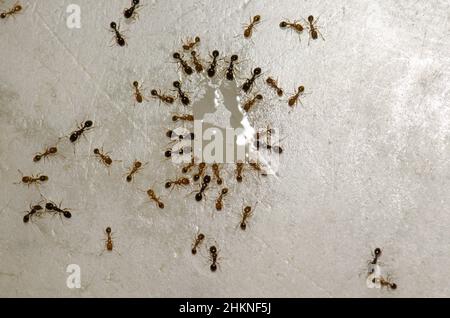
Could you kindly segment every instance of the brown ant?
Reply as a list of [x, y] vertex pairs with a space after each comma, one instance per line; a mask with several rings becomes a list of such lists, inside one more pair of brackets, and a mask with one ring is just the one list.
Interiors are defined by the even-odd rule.
[[[318, 21], [318, 17], [314, 22], [314, 16], [310, 15], [308, 18], [308, 22], [309, 26], [307, 27], [309, 28], [310, 40], [311, 38], [314, 40], [318, 39], [318, 35], [320, 35], [323, 40], [325, 41], [324, 37], [322, 35], [319, 30], [319, 27], [315, 25]], [[309, 42], [308, 43], [309, 45]]]
[[71, 213], [68, 209], [61, 209], [60, 206], [58, 206], [55, 204], [51, 202], [47, 202], [45, 206], [45, 207], [47, 211], [51, 211], [55, 213], [58, 213], [64, 215], [64, 217], [69, 218], [71, 218], [72, 214]]
[[133, 82], [134, 91], [135, 89], [134, 96], [137, 103], [141, 103], [143, 102], [145, 98], [142, 94], [141, 91], [141, 87], [140, 87], [138, 82], [136, 81]]
[[372, 281], [373, 283], [377, 283], [377, 282], [383, 287], [385, 287], [389, 289], [396, 290], [397, 288], [397, 284], [391, 281], [389, 278], [380, 277], [378, 278], [373, 278]]
[[110, 27], [115, 34], [115, 39], [117, 44], [122, 47], [126, 45], [126, 42], [122, 34], [120, 33], [119, 28], [116, 23], [117, 22], [111, 22], [110, 25]]
[[270, 77], [269, 76], [266, 80], [266, 82], [269, 86], [275, 90], [276, 90], [278, 96], [281, 97], [283, 96], [283, 91], [278, 85], [277, 81]]
[[154, 88], [151, 92], [151, 96], [152, 94], [153, 98], [156, 98], [163, 102], [167, 104], [173, 104], [175, 98], [171, 96], [163, 94], [155, 89]]
[[221, 211], [223, 208], [223, 197], [228, 194], [228, 188], [223, 188], [220, 192], [219, 196], [216, 200], [215, 205], [217, 211]]
[[182, 48], [186, 51], [188, 51], [192, 49], [199, 43], [200, 43], [200, 37], [196, 36], [193, 41], [189, 40], [189, 38], [185, 44], [184, 42]]
[[181, 65], [182, 66], [184, 71], [187, 75], [191, 75], [193, 73], [193, 69], [188, 64], [181, 56], [180, 53], [176, 52], [174, 54], [173, 52], [173, 57], [176, 61], [177, 59]]
[[205, 162], [201, 162], [198, 167], [198, 172], [193, 176], [193, 180], [196, 181], [198, 181], [204, 174], [206, 170], [207, 166]]
[[260, 163], [256, 162], [251, 162], [249, 163], [250, 167], [251, 167], [256, 171], [263, 176], [267, 176], [267, 172], [263, 169]]
[[256, 15], [251, 19], [250, 24], [248, 24], [245, 28], [244, 32], [244, 36], [245, 38], [249, 38], [252, 36], [254, 28], [255, 29], [256, 24], [260, 23], [261, 19], [261, 17], [260, 15]]
[[179, 81], [175, 81], [174, 80], [173, 85], [177, 90], [179, 97], [181, 98], [182, 104], [186, 106], [190, 104], [190, 100], [188, 96], [182, 91], [181, 87], [181, 83]]
[[280, 22], [279, 26], [282, 28], [289, 28], [299, 33], [303, 32], [304, 28], [301, 24], [297, 21], [290, 22], [289, 20], [285, 21]]
[[135, 160], [127, 176], [126, 175], [126, 180], [127, 182], [131, 182], [133, 179], [133, 177], [138, 171], [142, 169], [143, 165], [140, 161]]
[[205, 237], [205, 235], [201, 233], [199, 233], [195, 238], [194, 243], [193, 243], [191, 251], [194, 256], [197, 252], [197, 249], [204, 239]]
[[212, 169], [218, 185], [222, 185], [223, 181], [223, 180], [220, 176], [220, 168], [219, 164], [215, 163], [212, 165]]
[[296, 93], [292, 96], [290, 97], [288, 101], [288, 105], [291, 107], [293, 107], [299, 102], [301, 103], [300, 99], [299, 99], [302, 94], [303, 96], [304, 90], [304, 86], [299, 86], [297, 89]]
[[78, 129], [71, 133], [70, 138], [69, 138], [72, 143], [76, 142], [81, 135], [83, 135], [83, 133], [91, 129], [92, 129], [93, 123], [91, 120], [88, 120], [84, 122], [83, 125], [78, 128]]
[[195, 195], [195, 200], [199, 202], [200, 201], [203, 199], [203, 195], [207, 188], [211, 180], [211, 177], [208, 175], [207, 175], [203, 177], [203, 180], [200, 191]]
[[190, 184], [190, 180], [188, 178], [184, 177], [183, 177], [176, 180], [171, 181], [167, 181], [165, 184], [165, 188], [167, 188], [167, 189], [172, 187], [172, 188], [176, 186], [186, 186]]
[[207, 71], [209, 77], [214, 77], [214, 76], [216, 72], [217, 63], [217, 59], [219, 55], [219, 51], [218, 50], [214, 50], [212, 53], [212, 57], [213, 59]]
[[250, 206], [246, 206], [243, 210], [242, 214], [242, 218], [239, 225], [242, 230], [246, 230], [247, 226], [247, 222], [248, 220], [253, 214], [252, 208]]
[[155, 190], [150, 189], [146, 191], [149, 198], [157, 204], [160, 209], [164, 209], [164, 203], [159, 199], [161, 198], [157, 197], [154, 191]]
[[0, 14], [0, 18], [2, 19], [6, 19], [9, 16], [13, 16], [13, 15], [18, 13], [22, 10], [22, 6], [18, 3], [15, 5], [10, 9], [6, 11], [4, 11]]
[[263, 96], [260, 94], [255, 95], [255, 96], [244, 103], [243, 108], [246, 111], [244, 112], [249, 112], [252, 107], [259, 101], [263, 100]]
[[105, 231], [107, 237], [105, 241], [106, 244], [105, 245], [107, 251], [112, 251], [113, 249], [112, 231], [110, 227], [107, 227]]
[[252, 77], [246, 80], [242, 87], [245, 93], [248, 93], [251, 89], [256, 79], [261, 73], [261, 68], [258, 67], [254, 69], [252, 73]]
[[190, 114], [176, 114], [172, 116], [172, 120], [173, 122], [182, 121], [194, 121], [194, 116]]
[[49, 147], [44, 150], [44, 152], [40, 153], [38, 153], [34, 156], [33, 161], [35, 162], [39, 162], [42, 158], [46, 159], [45, 158], [51, 155], [55, 155], [57, 152], [57, 147], [55, 146], [53, 147]]
[[24, 176], [22, 172], [19, 170], [18, 170], [19, 172], [22, 176], [21, 181], [23, 184], [27, 184], [29, 187], [31, 184], [35, 184], [38, 185], [49, 180], [49, 177], [45, 175], [41, 175], [39, 174], [36, 176], [30, 175], [32, 176]]
[[244, 163], [240, 162], [236, 163], [236, 179], [240, 184], [243, 180], [243, 178], [242, 174], [244, 166]]
[[195, 67], [196, 72], [199, 73], [203, 72], [204, 68], [199, 59], [197, 56], [197, 52], [195, 51], [191, 51], [192, 61]]
[[101, 163], [102, 163], [106, 166], [110, 166], [112, 164], [113, 160], [110, 158], [109, 153], [105, 153], [104, 154], [103, 149], [95, 148], [93, 151], [94, 153]]
[[131, 18], [135, 18], [137, 15], [137, 9], [141, 7], [139, 3], [141, 2], [138, 0], [132, 0], [130, 8], [126, 8], [123, 13], [124, 13], [124, 17], [128, 19]]
[[34, 216], [38, 216], [40, 215], [43, 208], [41, 205], [38, 204], [33, 206], [30, 205], [30, 211], [27, 211], [27, 214], [23, 217], [23, 221], [24, 223], [28, 223], [32, 218]]
[[195, 161], [194, 157], [192, 157], [191, 162], [182, 168], [182, 173], [186, 173], [185, 174], [189, 172], [195, 165]]
[[226, 78], [231, 81], [234, 80], [234, 74], [235, 70], [234, 69], [234, 65], [238, 60], [238, 55], [235, 54], [231, 56], [230, 62], [228, 67], [227, 68], [226, 74]]
[[217, 270], [218, 261], [217, 263], [218, 257], [218, 252], [216, 247], [215, 246], [211, 246], [209, 249], [210, 255], [210, 261], [213, 263], [210, 265], [210, 269], [213, 273], [214, 272]]

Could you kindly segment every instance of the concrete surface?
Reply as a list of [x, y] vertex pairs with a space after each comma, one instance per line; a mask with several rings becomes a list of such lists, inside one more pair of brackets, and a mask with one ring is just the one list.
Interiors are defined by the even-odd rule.
[[[449, 29], [450, 1], [388, 1], [145, 1], [138, 20], [129, 25], [119, 17], [130, 1], [45, 1], [20, 1], [26, 9], [16, 17], [0, 21], [0, 128], [0, 296], [97, 297], [101, 296], [188, 297], [391, 297], [450, 297], [450, 180]], [[179, 74], [170, 56], [187, 36], [201, 36], [200, 54], [204, 57], [214, 49], [242, 57], [241, 78], [257, 65], [276, 78], [289, 94], [302, 83], [308, 92], [301, 105], [291, 112], [285, 100], [277, 100], [261, 80], [260, 91], [273, 98], [251, 114], [250, 122], [261, 128], [270, 123], [285, 136], [278, 177], [263, 178], [248, 175], [245, 185], [234, 183], [232, 168], [225, 177], [232, 193], [227, 199], [225, 210], [219, 213], [212, 208], [217, 189], [211, 190], [205, 203], [195, 203], [190, 189], [165, 191], [163, 182], [180, 174], [162, 155], [168, 144], [163, 132], [171, 126], [170, 115], [182, 106], [167, 107], [152, 101], [134, 107], [131, 84], [133, 80], [143, 81], [148, 93], [152, 87], [168, 90]], [[66, 140], [58, 144], [60, 155], [45, 162], [33, 163], [32, 156], [70, 132], [78, 122], [92, 118], [96, 127], [74, 147]], [[73, 210], [71, 220], [47, 217], [23, 224], [24, 209], [42, 198], [40, 194]], [[373, 248], [382, 247], [381, 267], [399, 285], [396, 291], [367, 288], [365, 276]], [[310, 14], [320, 17], [319, 24], [325, 40], [309, 41], [306, 32], [300, 37], [277, 26], [282, 19], [306, 18]], [[190, 255], [191, 242], [198, 229], [207, 235], [207, 243], [219, 246], [220, 270], [211, 273], [205, 244], [197, 256]], [[14, 184], [20, 180], [19, 169], [26, 174], [46, 173], [51, 180], [38, 188]], [[118, 21], [126, 32], [128, 47], [111, 47], [110, 21]], [[124, 181], [123, 175], [135, 158], [149, 163], [131, 186]], [[245, 233], [237, 227], [243, 203], [259, 203]], [[81, 29], [68, 29], [66, 7], [73, 2], [81, 7]], [[69, 289], [66, 285], [68, 264], [80, 265], [82, 289]], [[116, 161], [109, 171], [92, 157], [92, 149], [103, 146]], [[263, 17], [251, 40], [242, 39], [242, 24], [258, 13]], [[157, 209], [141, 191], [153, 186], [167, 204], [164, 210]], [[103, 252], [106, 226], [113, 227], [115, 252]], [[196, 81], [190, 81], [187, 88], [196, 95]], [[16, 1], [4, 0], [0, 8], [10, 7]]]

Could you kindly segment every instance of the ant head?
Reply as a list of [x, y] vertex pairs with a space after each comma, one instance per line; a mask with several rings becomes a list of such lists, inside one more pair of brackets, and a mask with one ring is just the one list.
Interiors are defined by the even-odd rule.
[[134, 5], [138, 5], [140, 1], [138, 0], [133, 0], [132, 3]]
[[214, 50], [212, 53], [213, 57], [215, 57], [215, 58], [219, 56], [219, 51], [218, 50]]
[[93, 150], [94, 154], [100, 154], [100, 150], [97, 148], [96, 148]]
[[173, 53], [173, 58], [176, 59], [180, 59], [181, 56], [180, 55], [178, 52], [174, 52], [176, 53]]
[[199, 43], [200, 41], [200, 37], [196, 36], [194, 40], [196, 42], [194, 43]]
[[33, 159], [34, 162], [37, 162], [41, 160], [41, 155], [36, 155]]
[[211, 246], [209, 249], [210, 253], [214, 254], [217, 253], [217, 248], [215, 246]]
[[52, 154], [53, 154], [57, 152], [57, 147], [52, 147], [48, 149], [48, 152]]
[[183, 178], [182, 180], [182, 184], [185, 185], [189, 185], [190, 184], [190, 180], [187, 178]]
[[105, 160], [104, 160], [107, 165], [111, 165], [112, 163], [112, 159], [110, 157], [106, 157]]
[[47, 181], [48, 180], [48, 176], [43, 175], [39, 177], [39, 181]]
[[238, 55], [235, 54], [231, 56], [231, 61], [233, 61], [234, 62], [238, 60]]
[[22, 177], [22, 182], [26, 183], [30, 182], [31, 178], [32, 177], [27, 176], [23, 176], [25, 177]]
[[221, 191], [222, 194], [227, 194], [229, 190], [227, 189], [229, 188], [223, 188]]
[[139, 161], [135, 161], [134, 166], [136, 168], [140, 168], [142, 165], [143, 164]]
[[299, 94], [300, 93], [304, 92], [304, 86], [299, 86], [298, 89]]
[[241, 177], [240, 175], [236, 177], [237, 182], [242, 182], [243, 180], [242, 175]]
[[181, 83], [179, 81], [175, 81], [174, 80], [173, 85], [175, 88], [180, 88], [181, 87]]
[[312, 32], [311, 30], [311, 35], [314, 40], [316, 40], [318, 38], [318, 34], [317, 31], [313, 30]]
[[69, 218], [71, 218], [71, 213], [68, 211], [64, 211], [63, 213], [64, 217]]
[[203, 233], [199, 233], [201, 234], [198, 234], [197, 238], [200, 240], [202, 240], [206, 237], [205, 236]]
[[261, 19], [260, 15], [257, 15], [253, 17], [253, 22], [259, 22]]
[[41, 205], [35, 205], [33, 206], [33, 210], [34, 210], [38, 211], [43, 209]]
[[111, 232], [111, 228], [109, 227], [107, 227], [105, 231], [106, 231], [106, 233], [110, 234]]
[[165, 188], [167, 188], [167, 189], [171, 187], [172, 186], [172, 182], [169, 181], [165, 183]]
[[283, 21], [278, 25], [282, 28], [288, 27], [286, 26], [288, 25], [287, 22]]
[[164, 209], [164, 203], [160, 202], [159, 201], [158, 206], [160, 209]]
[[84, 127], [87, 128], [92, 127], [93, 123], [91, 120], [87, 120], [84, 124]]
[[246, 213], [250, 213], [252, 209], [250, 206], [246, 206], [244, 209], [245, 214]]
[[280, 98], [283, 94], [283, 90], [281, 89], [277, 89], [277, 94]]
[[260, 75], [261, 73], [261, 68], [258, 67], [254, 69], [253, 74], [256, 75]]
[[110, 26], [112, 29], [116, 29], [117, 27], [117, 26], [116, 22], [112, 22], [111, 21]]
[[170, 158], [172, 155], [172, 154], [171, 150], [166, 150], [164, 154], [166, 158]]
[[397, 284], [395, 283], [391, 283], [390, 286], [392, 290], [393, 288], [393, 290], [397, 289]]
[[21, 5], [17, 5], [13, 8], [17, 11], [18, 11], [22, 10], [22, 6]]
[[311, 15], [309, 17], [308, 15], [308, 20], [311, 24], [314, 20], [314, 17]]
[[263, 96], [261, 94], [257, 94], [255, 97], [256, 99], [261, 100], [263, 99]]
[[49, 202], [48, 201], [45, 206], [47, 210], [52, 210], [56, 207], [55, 206], [53, 203]]
[[203, 181], [204, 183], [209, 184], [211, 180], [211, 177], [209, 175], [205, 175], [203, 179]]

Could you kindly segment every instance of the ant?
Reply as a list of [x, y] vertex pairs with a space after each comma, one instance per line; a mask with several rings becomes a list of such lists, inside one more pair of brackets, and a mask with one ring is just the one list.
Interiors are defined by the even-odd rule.
[[178, 180], [171, 181], [167, 181], [165, 184], [165, 188], [167, 188], [167, 189], [172, 187], [172, 188], [176, 186], [186, 186], [190, 184], [190, 180], [188, 178], [184, 177], [183, 178], [179, 178]]
[[241, 220], [239, 225], [242, 230], [246, 230], [247, 226], [247, 222], [248, 220], [253, 214], [252, 208], [250, 206], [246, 206], [243, 210], [242, 215], [242, 220]]
[[138, 0], [132, 0], [130, 8], [126, 8], [123, 13], [124, 13], [124, 17], [128, 19], [134, 17], [132, 16], [137, 15], [137, 9], [141, 7], [139, 4], [141, 2]]
[[214, 272], [217, 270], [217, 266], [218, 252], [216, 247], [215, 246], [211, 246], [209, 249], [210, 255], [210, 259], [212, 263], [210, 266], [210, 269], [213, 273]]
[[256, 79], [261, 73], [261, 68], [258, 67], [254, 69], [252, 73], [252, 77], [246, 80], [242, 87], [245, 93], [248, 93], [251, 89]]
[[377, 265], [378, 260], [381, 255], [382, 252], [380, 248], [375, 248], [374, 252], [373, 253], [374, 257], [372, 261], [371, 260], [371, 264], [375, 265], [376, 263]]
[[107, 236], [106, 242], [105, 246], [107, 251], [112, 251], [113, 249], [112, 231], [110, 227], [107, 227], [105, 230], [105, 232]]
[[33, 161], [35, 162], [39, 162], [42, 158], [46, 159], [45, 158], [51, 155], [53, 155], [57, 153], [57, 147], [48, 147], [50, 148], [46, 148], [44, 152], [40, 153], [38, 153], [34, 156]]
[[195, 195], [195, 200], [199, 202], [200, 201], [203, 199], [203, 195], [209, 184], [211, 180], [211, 177], [208, 175], [207, 175], [203, 177], [203, 180], [200, 191]]
[[379, 277], [381, 278], [373, 278], [372, 281], [373, 283], [377, 283], [378, 281], [382, 287], [386, 287], [386, 288], [394, 290], [397, 289], [397, 284], [392, 282], [391, 281], [389, 278]]
[[195, 239], [193, 244], [192, 247], [191, 251], [194, 256], [197, 253], [197, 249], [204, 239], [205, 237], [205, 235], [201, 233], [199, 233]]
[[226, 78], [231, 81], [234, 80], [234, 65], [238, 60], [238, 55], [235, 54], [231, 56], [231, 59], [228, 67], [226, 73]]
[[155, 89], [154, 88], [151, 92], [151, 96], [152, 94], [153, 98], [156, 98], [163, 102], [167, 104], [173, 104], [174, 100], [175, 100], [174, 97], [167, 95], [163, 94], [159, 92]]
[[192, 157], [191, 162], [187, 165], [182, 168], [182, 173], [186, 173], [185, 174], [189, 172], [195, 165], [195, 161], [194, 157]]
[[12, 15], [16, 14], [22, 10], [22, 6], [19, 4], [15, 4], [14, 7], [6, 11], [4, 11], [0, 14], [0, 18], [2, 19], [6, 19], [9, 16], [14, 16]]
[[272, 139], [271, 139], [273, 132], [274, 134], [274, 129], [268, 127], [265, 132], [266, 136], [266, 143], [262, 143], [260, 140], [261, 136], [261, 133], [259, 132], [256, 133], [256, 140], [257, 138], [256, 145], [258, 151], [262, 145], [263, 146], [270, 151], [272, 151], [272, 150], [279, 154], [280, 154], [284, 151], [283, 150], [280, 146], [275, 145], [272, 145]]
[[95, 148], [93, 151], [95, 155], [96, 155], [100, 162], [101, 162], [106, 166], [110, 166], [112, 163], [113, 162], [108, 153], [104, 153], [102, 149]]
[[[315, 25], [318, 21], [318, 17], [314, 22], [314, 16], [310, 15], [309, 17], [308, 15], [308, 22], [309, 26], [308, 27], [309, 29], [310, 39], [316, 40], [318, 39], [318, 35], [320, 35], [323, 40], [325, 41], [324, 37], [322, 35], [319, 30], [319, 27]], [[309, 45], [309, 42], [308, 43]]]
[[134, 174], [135, 174], [140, 170], [142, 169], [143, 165], [140, 161], [135, 160], [127, 176], [126, 175], [126, 180], [127, 182], [131, 182], [133, 179]]
[[223, 197], [228, 194], [229, 189], [228, 188], [224, 188], [220, 191], [219, 196], [216, 200], [215, 206], [217, 211], [221, 211], [223, 208]]
[[158, 206], [160, 209], [164, 209], [164, 203], [159, 199], [161, 198], [157, 197], [154, 191], [155, 190], [150, 189], [148, 190], [147, 191], [147, 195], [149, 196], [150, 200], [154, 201]]
[[24, 184], [30, 185], [33, 184], [39, 185], [40, 183], [45, 182], [49, 180], [49, 177], [45, 175], [39, 175], [39, 173], [36, 177], [32, 175], [30, 176], [23, 176], [23, 173], [19, 170], [18, 170], [22, 175], [21, 182]]
[[181, 83], [178, 81], [174, 81], [173, 84], [173, 86], [177, 89], [179, 97], [181, 98], [182, 104], [186, 106], [190, 104], [190, 100], [188, 96], [182, 91], [181, 87]]
[[174, 53], [173, 54], [173, 58], [179, 61], [179, 62], [183, 68], [184, 72], [188, 75], [191, 75], [193, 73], [193, 69], [189, 66], [187, 62], [181, 57], [180, 53], [176, 52]]
[[249, 164], [254, 170], [258, 172], [258, 174], [260, 174], [264, 176], [267, 176], [267, 173], [258, 162], [250, 162]]
[[259, 101], [263, 100], [263, 96], [261, 94], [257, 94], [257, 95], [245, 102], [243, 108], [246, 111], [244, 112], [249, 112], [250, 109]]
[[299, 33], [303, 32], [304, 28], [298, 21], [291, 22], [288, 20], [286, 21], [284, 21], [280, 22], [279, 26], [282, 28], [289, 28], [294, 30]]
[[32, 206], [30, 204], [30, 209], [29, 213], [27, 210], [27, 214], [23, 217], [23, 221], [24, 223], [28, 223], [32, 218], [35, 214], [36, 216], [40, 215], [40, 214], [43, 209], [44, 208], [40, 205], [39, 204]]
[[142, 94], [141, 91], [141, 87], [140, 87], [138, 82], [136, 81], [133, 82], [134, 91], [135, 89], [134, 96], [135, 98], [137, 103], [142, 103], [145, 98]]
[[175, 122], [180, 121], [178, 120], [185, 121], [194, 121], [194, 116], [190, 114], [176, 114], [172, 116], [172, 121]]
[[195, 51], [191, 51], [192, 61], [195, 67], [196, 72], [199, 73], [203, 72], [204, 68], [199, 59], [197, 56], [197, 52]]
[[245, 38], [249, 38], [252, 36], [254, 28], [255, 29], [256, 24], [260, 23], [261, 19], [261, 17], [260, 15], [256, 15], [251, 19], [250, 24], [248, 24], [245, 28], [244, 32], [244, 36]]
[[278, 85], [277, 81], [270, 77], [269, 76], [266, 80], [266, 82], [269, 86], [275, 90], [276, 90], [278, 96], [281, 97], [283, 96], [283, 91]]
[[46, 210], [51, 211], [55, 213], [59, 213], [63, 215], [67, 218], [71, 218], [72, 214], [71, 213], [68, 209], [62, 209], [58, 206], [55, 206], [57, 205], [51, 202], [47, 202], [45, 206]]
[[292, 96], [290, 97], [288, 101], [288, 105], [291, 107], [293, 107], [299, 102], [301, 103], [300, 99], [299, 99], [302, 94], [303, 96], [304, 90], [304, 86], [299, 86], [297, 89], [296, 93]]
[[[171, 158], [174, 153], [174, 151], [172, 150], [166, 150], [164, 154], [165, 157], [167, 158]], [[179, 149], [177, 153], [179, 154], [177, 155], [182, 155], [186, 152], [188, 152], [192, 149], [190, 147], [186, 147], [188, 148], [187, 151], [182, 148]]]
[[93, 122], [90, 120], [86, 120], [83, 125], [78, 128], [78, 129], [71, 133], [70, 138], [69, 138], [72, 143], [76, 142], [81, 135], [83, 135], [83, 133], [91, 129], [93, 125]]
[[240, 184], [243, 180], [242, 173], [243, 172], [244, 164], [245, 163], [239, 162], [237, 163], [236, 164], [236, 179]]
[[184, 42], [182, 48], [186, 51], [188, 51], [192, 49], [199, 43], [200, 43], [200, 37], [196, 36], [193, 41], [189, 40], [185, 43]]
[[214, 50], [212, 53], [212, 57], [213, 59], [207, 71], [209, 77], [214, 77], [214, 76], [216, 72], [217, 63], [217, 59], [219, 55], [219, 51], [218, 50]]
[[215, 163], [212, 165], [212, 169], [218, 185], [222, 185], [223, 181], [223, 180], [220, 176], [220, 168], [219, 164]]
[[206, 170], [207, 166], [205, 162], [201, 162], [199, 165], [197, 174], [194, 175], [193, 178], [194, 181], [197, 181], [202, 177]]
[[172, 139], [177, 137], [178, 140], [182, 140], [189, 136], [190, 140], [193, 140], [195, 136], [196, 135], [192, 132], [186, 135], [178, 135], [172, 130], [168, 130], [166, 133], [166, 135], [167, 137]]
[[119, 28], [116, 23], [117, 22], [111, 22], [110, 25], [110, 27], [115, 34], [116, 43], [120, 46], [122, 47], [126, 45], [126, 42], [122, 34], [120, 33]]

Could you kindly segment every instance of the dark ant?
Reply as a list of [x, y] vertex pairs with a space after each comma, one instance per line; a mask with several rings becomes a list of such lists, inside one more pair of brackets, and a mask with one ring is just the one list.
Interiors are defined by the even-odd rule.
[[138, 0], [132, 0], [130, 8], [126, 8], [124, 11], [124, 17], [128, 19], [133, 17], [134, 15], [138, 15], [137, 14], [136, 10], [141, 6], [139, 5], [140, 1]]
[[183, 43], [183, 46], [182, 46], [184, 50], [188, 51], [192, 49], [199, 43], [200, 43], [200, 37], [196, 36], [193, 41], [192, 41], [188, 39], [186, 43]]
[[378, 259], [381, 255], [382, 252], [380, 248], [375, 248], [375, 249], [373, 253], [374, 257], [372, 261], [371, 260], [371, 264], [373, 264], [373, 265], [377, 264], [378, 260]]
[[[317, 18], [314, 22], [314, 16], [310, 15], [308, 18], [308, 22], [309, 24], [308, 29], [309, 27], [310, 40], [311, 38], [314, 40], [318, 39], [318, 35], [320, 35], [323, 40], [325, 41], [324, 37], [322, 35], [319, 30], [319, 27], [315, 25], [318, 21], [318, 19]], [[308, 43], [309, 45], [309, 42]]]
[[43, 209], [43, 207], [42, 206], [38, 204], [38, 205], [30, 206], [30, 210], [29, 213], [27, 210], [27, 214], [23, 217], [23, 221], [24, 223], [28, 223], [32, 218], [32, 217], [36, 215], [36, 216], [40, 215], [40, 214]]
[[22, 172], [19, 170], [18, 170], [21, 174], [22, 176], [21, 181], [23, 184], [27, 184], [29, 187], [31, 184], [35, 184], [38, 185], [43, 182], [45, 182], [49, 180], [49, 177], [45, 175], [39, 175], [39, 174], [36, 176], [30, 175], [32, 176], [24, 176]]
[[203, 195], [209, 184], [211, 180], [211, 177], [208, 175], [207, 175], [203, 177], [203, 180], [200, 191], [195, 195], [195, 199], [196, 201], [200, 201], [203, 199]]
[[383, 287], [385, 287], [389, 289], [396, 290], [397, 288], [397, 284], [392, 282], [391, 281], [389, 278], [385, 278], [382, 277], [378, 278], [373, 278], [372, 281], [373, 283], [377, 283], [378, 282]]
[[173, 84], [173, 86], [177, 89], [179, 97], [181, 98], [182, 104], [186, 106], [190, 104], [190, 100], [188, 96], [182, 91], [181, 87], [181, 83], [178, 81], [174, 81]]
[[176, 186], [186, 186], [190, 184], [190, 180], [188, 178], [184, 177], [176, 180], [171, 181], [167, 181], [165, 184], [165, 188], [167, 188], [167, 189], [172, 187], [172, 188]]
[[94, 153], [101, 163], [102, 163], [106, 166], [110, 166], [112, 163], [113, 162], [108, 153], [104, 153], [102, 149], [95, 148], [93, 151]]
[[166, 133], [166, 135], [167, 137], [172, 139], [175, 138], [181, 141], [182, 140], [186, 139], [186, 137], [189, 137], [190, 140], [193, 140], [195, 136], [196, 135], [192, 132], [186, 135], [178, 135], [172, 130], [168, 130]]
[[226, 78], [231, 81], [234, 80], [234, 65], [238, 60], [238, 54], [237, 56], [236, 54], [231, 56], [230, 62], [226, 72]]
[[214, 272], [217, 270], [217, 263], [218, 255], [217, 248], [215, 246], [211, 246], [209, 249], [210, 255], [210, 259], [212, 263], [210, 266], [210, 269], [213, 273]]
[[261, 68], [258, 67], [254, 69], [252, 73], [252, 77], [246, 80], [242, 87], [245, 93], [248, 93], [251, 89], [256, 79], [261, 73]]
[[2, 19], [6, 19], [9, 16], [14, 16], [12, 15], [16, 14], [22, 10], [22, 6], [20, 4], [16, 4], [15, 6], [10, 9], [6, 11], [4, 11], [0, 14], [0, 18]]
[[[174, 153], [174, 151], [170, 149], [165, 151], [164, 156], [167, 158], [171, 158]], [[182, 148], [179, 149], [177, 153], [177, 154], [181, 156], [182, 155], [186, 152], [190, 152], [190, 147], [188, 147], [187, 151]]]
[[244, 163], [240, 162], [236, 163], [236, 179], [240, 184], [243, 180], [243, 178], [242, 174], [244, 166]]
[[142, 169], [143, 165], [140, 161], [135, 160], [127, 176], [126, 175], [126, 180], [127, 182], [131, 182], [133, 179], [133, 177], [138, 171]]
[[110, 227], [107, 227], [105, 231], [107, 236], [106, 242], [105, 246], [107, 251], [112, 251], [113, 249], [112, 231]]
[[270, 77], [269, 76], [266, 80], [266, 82], [269, 86], [275, 90], [276, 90], [278, 96], [281, 97], [283, 96], [283, 91], [278, 85], [277, 81]]
[[195, 161], [194, 157], [192, 157], [191, 162], [187, 165], [182, 168], [182, 173], [186, 174], [187, 173], [195, 166]]
[[161, 198], [157, 197], [154, 191], [155, 190], [150, 189], [146, 191], [149, 198], [157, 204], [160, 209], [164, 209], [164, 203], [159, 199]]
[[245, 38], [249, 38], [252, 36], [253, 32], [254, 28], [255, 30], [255, 25], [259, 23], [261, 20], [261, 19], [260, 15], [256, 15], [251, 19], [250, 24], [248, 24], [245, 28], [244, 32], [244, 36]]
[[206, 170], [207, 166], [205, 162], [201, 162], [199, 165], [197, 174], [194, 175], [193, 178], [194, 181], [198, 181], [204, 174]]
[[126, 45], [126, 42], [122, 34], [120, 33], [119, 28], [116, 23], [117, 22], [111, 22], [110, 25], [110, 27], [115, 34], [116, 43], [120, 46], [122, 47]]
[[299, 99], [302, 94], [303, 96], [304, 90], [304, 86], [300, 86], [297, 88], [297, 92], [294, 95], [290, 97], [288, 101], [288, 105], [293, 108], [299, 101], [301, 103], [300, 99]]
[[217, 211], [221, 211], [223, 208], [223, 197], [228, 194], [228, 188], [223, 188], [220, 192], [219, 196], [216, 200], [215, 206]]
[[154, 88], [151, 92], [151, 96], [152, 94], [153, 98], [156, 98], [163, 102], [167, 104], [173, 104], [175, 98], [171, 96], [163, 94], [159, 92], [155, 89]]
[[216, 71], [217, 63], [217, 59], [219, 55], [219, 51], [218, 50], [214, 50], [212, 53], [213, 60], [212, 61], [207, 71], [209, 77], [213, 77], [215, 75]]
[[244, 112], [249, 112], [250, 109], [259, 101], [263, 100], [263, 96], [260, 94], [255, 95], [255, 96], [244, 103], [243, 108], [246, 111]]
[[172, 121], [175, 122], [180, 121], [178, 120], [185, 121], [194, 121], [194, 116], [189, 114], [176, 114], [172, 116]]
[[[264, 145], [269, 151], [273, 151], [272, 150], [276, 153], [280, 154], [284, 151], [283, 150], [280, 146], [275, 145], [272, 145], [272, 134], [274, 133], [274, 129], [268, 127], [266, 130], [265, 135], [266, 133], [266, 143], [262, 145]], [[257, 136], [258, 142], [258, 151], [259, 149], [260, 142], [259, 140], [260, 136], [258, 132]]]
[[288, 20], [286, 21], [279, 22], [281, 23], [278, 25], [282, 28], [289, 28], [293, 30], [294, 30], [299, 33], [303, 32], [304, 28], [298, 21], [291, 22]]
[[239, 225], [242, 230], [246, 230], [247, 224], [248, 219], [252, 216], [253, 212], [251, 207], [250, 206], [246, 206], [243, 210], [242, 214], [242, 218]]
[[223, 181], [223, 180], [220, 176], [220, 168], [219, 164], [215, 163], [212, 165], [212, 169], [218, 185], [222, 185]]
[[71, 218], [72, 214], [71, 213], [68, 209], [62, 209], [58, 206], [51, 202], [47, 202], [45, 206], [46, 210], [51, 211], [55, 213], [59, 213], [63, 215], [67, 218]]
[[199, 59], [197, 56], [197, 52], [195, 51], [191, 51], [192, 61], [195, 67], [196, 72], [199, 73], [203, 72], [204, 68]]
[[133, 82], [134, 91], [135, 89], [134, 96], [135, 98], [137, 103], [142, 103], [145, 98], [142, 94], [140, 88], [139, 83], [136, 81]]
[[188, 64], [181, 56], [178, 52], [174, 52], [176, 53], [173, 53], [173, 58], [179, 61], [179, 62], [183, 68], [184, 72], [188, 75], [191, 75], [193, 72], [193, 70]]
[[192, 247], [191, 251], [194, 256], [197, 253], [197, 249], [204, 239], [205, 237], [205, 235], [201, 233], [199, 233], [195, 239], [193, 244]]
[[45, 148], [47, 149], [45, 151], [41, 153], [38, 153], [34, 156], [33, 161], [35, 162], [39, 162], [42, 158], [46, 159], [45, 158], [51, 155], [53, 155], [57, 153], [57, 147], [56, 146], [54, 147]]
[[71, 133], [70, 138], [69, 138], [72, 143], [76, 142], [81, 135], [85, 132], [91, 129], [93, 125], [93, 122], [90, 120], [86, 120], [83, 125], [78, 128], [78, 129]]

